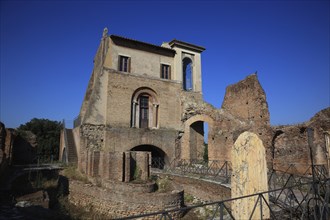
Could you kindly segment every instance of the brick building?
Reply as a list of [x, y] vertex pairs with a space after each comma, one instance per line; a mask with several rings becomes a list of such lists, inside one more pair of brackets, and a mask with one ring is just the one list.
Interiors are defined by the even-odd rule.
[[[167, 164], [176, 159], [202, 160], [204, 149], [204, 123], [208, 123], [208, 160], [231, 161], [231, 149], [238, 136], [245, 131], [250, 131], [256, 134], [261, 138], [266, 149], [267, 163], [268, 169], [272, 168], [276, 150], [275, 147], [277, 135], [276, 130], [270, 126], [270, 117], [265, 93], [259, 82], [256, 74], [249, 75], [246, 79], [227, 87], [225, 97], [221, 108], [217, 109], [202, 100], [202, 78], [201, 55], [205, 48], [178, 40], [173, 40], [160, 46], [147, 43], [114, 35], [109, 35], [105, 29], [94, 60], [94, 66], [78, 118], [74, 121], [74, 129], [63, 129], [61, 140], [60, 159], [67, 162], [77, 162], [79, 170], [92, 176], [99, 175], [108, 179], [124, 180], [128, 161], [135, 158], [145, 158], [135, 162], [153, 161], [152, 165], [162, 168], [156, 161]], [[149, 153], [144, 156], [135, 156], [127, 151], [144, 151], [151, 152], [151, 158], [146, 158]], [[324, 151], [325, 138], [320, 139], [322, 155]], [[281, 142], [281, 147], [288, 147], [289, 142]], [[315, 128], [320, 133], [329, 128]], [[322, 157], [319, 161], [325, 164], [326, 158]], [[290, 163], [285, 158], [281, 158], [286, 163]]]

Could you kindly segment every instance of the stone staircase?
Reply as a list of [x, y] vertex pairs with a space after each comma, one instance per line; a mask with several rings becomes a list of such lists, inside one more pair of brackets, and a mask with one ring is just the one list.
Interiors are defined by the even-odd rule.
[[76, 148], [73, 135], [72, 129], [66, 129], [67, 141], [68, 147], [67, 145], [68, 155], [68, 162], [71, 163], [77, 163], [77, 155]]

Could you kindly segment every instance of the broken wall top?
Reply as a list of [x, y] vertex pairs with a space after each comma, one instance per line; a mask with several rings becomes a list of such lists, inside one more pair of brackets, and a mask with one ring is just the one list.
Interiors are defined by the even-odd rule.
[[270, 126], [270, 116], [268, 108], [268, 104], [266, 100], [266, 95], [263, 89], [260, 84], [256, 74], [252, 74], [247, 77], [243, 80], [235, 84], [229, 85], [226, 89], [226, 93], [222, 104], [222, 108], [230, 113], [234, 116], [242, 120], [246, 120], [252, 122], [258, 126]]

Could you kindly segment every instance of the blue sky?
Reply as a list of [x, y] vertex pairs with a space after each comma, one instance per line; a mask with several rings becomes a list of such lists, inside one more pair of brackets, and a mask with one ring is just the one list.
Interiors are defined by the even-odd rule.
[[204, 99], [218, 108], [221, 106], [226, 87], [243, 79], [248, 75], [258, 70], [258, 77], [266, 93], [271, 117], [271, 125], [299, 123], [308, 120], [316, 113], [330, 104], [329, 92], [330, 82], [329, 76], [330, 6], [329, 1], [162, 1], [13, 1], [1, 1], [1, 51], [0, 64], [1, 70], [0, 119], [8, 127], [16, 127], [27, 122], [34, 117], [55, 120], [66, 119], [69, 123], [78, 115], [93, 66], [93, 59], [102, 35], [103, 28], [108, 26], [109, 34], [115, 34], [158, 45], [174, 38], [202, 46], [206, 48], [202, 55], [203, 91]]

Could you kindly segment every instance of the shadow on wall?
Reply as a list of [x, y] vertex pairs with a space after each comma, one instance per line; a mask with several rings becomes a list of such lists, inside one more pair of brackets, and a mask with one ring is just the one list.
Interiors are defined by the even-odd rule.
[[154, 168], [163, 169], [165, 165], [166, 154], [165, 153], [163, 150], [155, 146], [151, 145], [140, 145], [131, 149], [131, 151], [142, 151], [151, 152], [151, 167]]
[[36, 147], [33, 147], [30, 143], [20, 136], [18, 134], [15, 139], [13, 144], [12, 157], [12, 163], [18, 165], [27, 164], [36, 162], [36, 155], [37, 157]]

